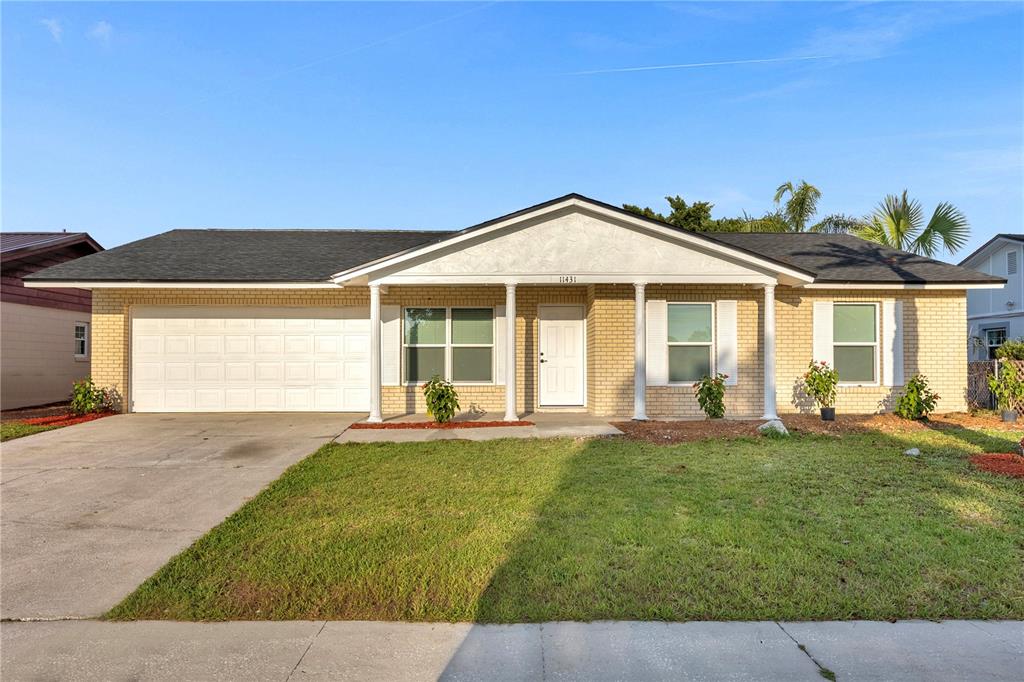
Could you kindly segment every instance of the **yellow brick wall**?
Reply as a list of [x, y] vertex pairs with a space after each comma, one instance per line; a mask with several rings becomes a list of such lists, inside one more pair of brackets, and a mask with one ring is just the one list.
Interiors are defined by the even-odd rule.
[[[923, 372], [941, 397], [940, 411], [963, 410], [966, 379], [966, 299], [964, 291], [815, 291], [777, 288], [777, 399], [779, 412], [791, 412], [807, 405], [794, 388], [811, 358], [813, 300], [876, 301], [891, 297], [903, 300], [905, 376]], [[520, 413], [537, 409], [537, 312], [539, 303], [584, 305], [587, 321], [587, 410], [599, 415], [631, 416], [633, 408], [633, 286], [601, 284], [584, 286], [548, 287], [519, 286], [517, 293], [517, 401]], [[335, 290], [125, 289], [97, 289], [93, 296], [92, 375], [99, 385], [127, 392], [129, 360], [129, 312], [131, 305], [208, 305], [297, 306], [368, 305], [368, 290], [353, 287]], [[727, 390], [727, 411], [732, 416], [758, 416], [762, 413], [763, 371], [761, 340], [763, 291], [745, 286], [689, 286], [648, 284], [647, 298], [673, 301], [738, 300], [738, 385]], [[450, 287], [390, 287], [382, 297], [383, 303], [407, 306], [502, 305], [505, 297], [504, 286], [456, 286]], [[691, 387], [649, 387], [647, 398], [649, 417], [700, 416]], [[836, 408], [846, 412], [870, 412], [891, 408], [892, 390], [882, 387], [841, 387]], [[504, 412], [504, 386], [464, 386], [460, 388], [462, 407]], [[417, 387], [383, 387], [383, 409], [386, 414], [424, 410]]]
[[[804, 290], [778, 286], [776, 293], [776, 346], [777, 408], [780, 413], [814, 410], [797, 386], [812, 356], [813, 301], [820, 300], [880, 302], [884, 298], [903, 300], [904, 324], [904, 373], [907, 380], [916, 373], [926, 374], [933, 389], [941, 395], [938, 411], [965, 411], [966, 363], [966, 298], [964, 291], [868, 291]], [[633, 409], [633, 355], [634, 293], [631, 285], [594, 285], [588, 289], [588, 406], [596, 415], [631, 416]], [[728, 416], [759, 417], [763, 412], [763, 290], [745, 286], [715, 286], [647, 285], [648, 300], [689, 301], [737, 300], [738, 352], [738, 385], [727, 388], [726, 401]], [[649, 387], [647, 391], [647, 415], [652, 418], [702, 416], [690, 386]], [[901, 387], [843, 387], [838, 388], [837, 410], [849, 413], [868, 413], [891, 410]]]
[[[818, 300], [861, 302], [879, 302], [885, 299], [903, 300], [904, 377], [907, 381], [916, 373], [925, 374], [931, 386], [941, 397], [937, 408], [939, 412], [966, 411], [967, 348], [966, 291], [930, 291], [898, 290], [883, 291], [807, 290], [779, 286], [776, 292], [777, 334], [777, 403], [780, 412], [813, 411], [814, 407], [797, 388], [813, 353], [813, 301]], [[867, 386], [863, 387], [840, 387], [837, 392], [837, 411], [848, 413], [870, 413], [891, 410], [895, 400], [902, 392], [902, 387]], [[885, 371], [883, 354], [881, 360], [880, 375]], [[879, 338], [884, 338], [886, 330], [880, 327]]]

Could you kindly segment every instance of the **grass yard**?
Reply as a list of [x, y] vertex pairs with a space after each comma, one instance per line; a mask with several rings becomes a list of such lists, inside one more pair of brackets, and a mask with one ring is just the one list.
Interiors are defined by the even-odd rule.
[[[174, 559], [107, 615], [115, 619], [365, 619], [503, 622], [614, 619], [771, 619], [1024, 618], [1024, 481], [974, 471], [967, 456], [980, 451], [1010, 451], [1020, 433], [962, 429], [924, 430], [914, 432], [703, 441], [663, 446], [624, 439], [328, 445], [295, 466], [226, 521]], [[912, 445], [923, 450], [920, 459], [901, 454]]]
[[55, 426], [51, 426], [27, 424], [16, 421], [0, 422], [0, 442], [7, 441], [60, 427]]

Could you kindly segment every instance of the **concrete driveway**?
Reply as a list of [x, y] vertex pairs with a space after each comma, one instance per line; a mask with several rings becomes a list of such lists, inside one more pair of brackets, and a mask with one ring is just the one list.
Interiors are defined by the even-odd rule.
[[255, 414], [121, 415], [6, 442], [0, 450], [0, 605], [4, 619], [43, 619], [100, 616], [166, 562], [239, 507], [290, 466], [342, 432], [364, 414]]

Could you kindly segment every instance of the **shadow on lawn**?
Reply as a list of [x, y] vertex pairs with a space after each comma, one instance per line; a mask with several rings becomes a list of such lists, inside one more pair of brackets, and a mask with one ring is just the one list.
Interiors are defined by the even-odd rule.
[[[858, 612], [860, 593], [847, 593], [865, 575], [874, 575], [857, 588], [903, 578], [896, 566], [908, 550], [886, 532], [911, 533], [920, 519], [964, 530], [964, 509], [987, 506], [1020, 526], [1013, 490], [991, 490], [964, 480], [970, 448], [948, 444], [929, 444], [875, 431], [864, 444], [876, 459], [869, 466], [843, 467], [844, 454], [825, 456], [815, 451], [833, 438], [800, 436], [787, 441], [731, 441], [739, 465], [730, 469], [724, 485], [715, 469], [701, 462], [699, 447], [681, 447], [679, 457], [665, 457], [675, 446], [640, 445], [636, 458], [623, 458], [614, 440], [586, 441], [566, 468], [558, 486], [537, 511], [535, 525], [515, 542], [478, 600], [477, 622], [541, 622], [551, 620], [643, 619], [654, 620], [761, 618], [830, 618], [885, 617], [885, 606]], [[941, 606], [940, 587], [908, 581], [907, 595], [892, 587], [894, 603], [907, 604], [903, 616], [926, 617]], [[922, 572], [944, 573], [942, 537], [915, 536], [934, 556], [911, 557], [908, 566], [920, 562]], [[940, 431], [973, 447], [1006, 449], [1006, 439], [961, 428]], [[964, 588], [988, 590], [982, 577], [968, 576]], [[916, 445], [926, 449], [925, 458], [909, 458], [901, 452]], [[796, 458], [820, 457], [820, 469], [800, 465]], [[878, 520], [892, 508], [901, 516], [888, 523]], [[898, 499], [904, 491], [913, 495], [910, 510]], [[834, 509], [848, 509], [853, 518], [845, 518]], [[969, 549], [974, 539], [958, 538]], [[926, 597], [923, 608], [913, 600]]]

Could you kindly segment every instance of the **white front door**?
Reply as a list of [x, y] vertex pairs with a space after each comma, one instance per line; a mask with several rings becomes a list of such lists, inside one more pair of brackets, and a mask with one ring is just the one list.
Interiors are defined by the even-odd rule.
[[582, 306], [568, 306], [542, 305], [539, 309], [539, 347], [540, 389], [539, 402], [541, 406], [583, 406], [585, 390], [585, 322]]

